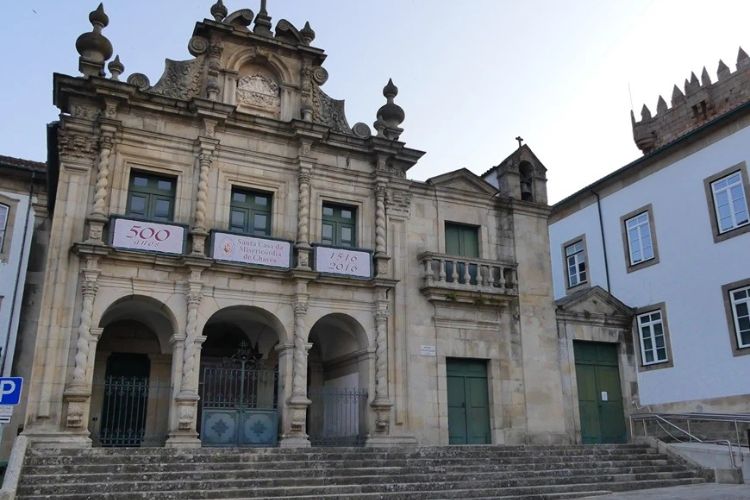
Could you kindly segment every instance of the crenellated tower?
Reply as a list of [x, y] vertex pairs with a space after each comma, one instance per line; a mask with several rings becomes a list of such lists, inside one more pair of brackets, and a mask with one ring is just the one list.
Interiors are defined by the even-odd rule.
[[720, 59], [717, 70], [717, 82], [712, 82], [707, 70], [703, 68], [700, 79], [693, 72], [690, 78], [685, 80], [682, 91], [676, 84], [673, 89], [670, 108], [662, 96], [659, 96], [656, 109], [656, 114], [652, 116], [650, 109], [644, 104], [641, 110], [641, 120], [636, 122], [634, 114], [631, 110], [631, 116], [634, 140], [639, 149], [645, 154], [649, 153], [696, 129], [700, 126], [750, 100], [750, 56], [740, 47], [737, 58], [736, 71], [732, 72], [726, 64]]

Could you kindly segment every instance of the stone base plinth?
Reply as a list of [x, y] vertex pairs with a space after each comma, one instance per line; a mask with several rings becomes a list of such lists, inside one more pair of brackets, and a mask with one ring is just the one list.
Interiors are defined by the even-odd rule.
[[279, 442], [279, 448], [307, 448], [311, 447], [311, 443], [307, 437], [295, 436], [291, 436], [287, 437], [282, 437]]
[[416, 447], [418, 443], [415, 437], [410, 435], [385, 435], [381, 436], [377, 435], [372, 435], [367, 438], [365, 442], [365, 447], [381, 448], [398, 447]]
[[169, 436], [165, 443], [164, 447], [169, 448], [200, 448], [202, 445], [201, 441], [193, 435], [185, 435], [175, 434]]

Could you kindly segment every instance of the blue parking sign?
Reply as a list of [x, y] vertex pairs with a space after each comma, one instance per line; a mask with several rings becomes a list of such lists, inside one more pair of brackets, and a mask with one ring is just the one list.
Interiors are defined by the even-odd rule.
[[20, 399], [23, 382], [23, 377], [0, 377], [0, 405], [17, 405]]

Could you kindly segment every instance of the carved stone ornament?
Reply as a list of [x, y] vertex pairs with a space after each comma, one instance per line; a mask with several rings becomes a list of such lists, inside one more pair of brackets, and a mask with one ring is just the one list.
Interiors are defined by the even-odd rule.
[[136, 86], [140, 90], [145, 90], [149, 88], [150, 84], [148, 77], [142, 73], [132, 73], [127, 79], [127, 83]]
[[192, 99], [200, 94], [202, 67], [203, 69], [203, 56], [196, 59], [184, 61], [176, 61], [168, 59], [165, 62], [165, 71], [157, 83], [149, 91], [163, 96], [186, 100]]
[[99, 116], [99, 111], [93, 107], [81, 105], [71, 105], [71, 114], [73, 117], [80, 118], [88, 120], [94, 120]]
[[318, 66], [312, 69], [312, 77], [316, 84], [322, 85], [329, 79], [329, 75], [326, 69], [320, 66]]
[[204, 38], [199, 36], [192, 36], [188, 44], [188, 49], [191, 55], [197, 57], [205, 53], [208, 49], [209, 45], [208, 41]]
[[257, 74], [244, 76], [239, 80], [237, 90], [237, 99], [240, 104], [269, 109], [276, 109], [280, 107], [280, 87], [275, 81], [263, 75]]
[[94, 154], [95, 148], [95, 140], [90, 136], [68, 132], [61, 129], [59, 132], [58, 139], [59, 149], [62, 156], [88, 159]]
[[193, 421], [194, 420], [195, 410], [194, 406], [192, 402], [187, 404], [183, 403], [179, 404], [178, 409], [178, 426], [179, 430], [191, 430]]
[[352, 128], [354, 135], [363, 139], [367, 139], [367, 138], [371, 137], [372, 133], [370, 127], [366, 124], [362, 122], [357, 122]]
[[314, 122], [330, 127], [333, 131], [351, 136], [352, 132], [346, 119], [343, 100], [337, 100], [332, 98], [316, 86], [313, 88], [313, 94], [312, 98], [314, 111], [313, 116]]
[[73, 400], [69, 402], [68, 407], [66, 422], [66, 426], [69, 428], [79, 428], [83, 427], [83, 420], [86, 409], [86, 401]]

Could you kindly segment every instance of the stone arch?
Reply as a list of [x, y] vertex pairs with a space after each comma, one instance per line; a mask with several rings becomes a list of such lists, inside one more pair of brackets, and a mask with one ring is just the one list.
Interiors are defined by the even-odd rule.
[[286, 85], [291, 84], [294, 80], [294, 74], [284, 60], [272, 53], [264, 54], [258, 53], [258, 50], [248, 49], [235, 52], [228, 60], [226, 66], [228, 70], [239, 73], [241, 68], [246, 65], [251, 65], [264, 66], [272, 70], [280, 84]]
[[527, 161], [522, 161], [519, 166], [519, 177], [521, 197], [523, 201], [534, 201], [534, 169], [531, 163]]
[[103, 312], [96, 323], [101, 329], [101, 336], [97, 342], [92, 369], [92, 390], [90, 431], [95, 445], [108, 446], [157, 446], [164, 443], [167, 433], [169, 407], [171, 396], [171, 373], [172, 357], [170, 340], [177, 328], [177, 321], [173, 312], [167, 305], [152, 297], [137, 295], [127, 295], [114, 300]]
[[350, 446], [363, 444], [367, 429], [366, 406], [371, 385], [370, 376], [372, 371], [373, 357], [372, 351], [369, 347], [369, 338], [362, 324], [351, 316], [343, 313], [331, 313], [321, 317], [313, 324], [308, 337], [311, 346], [308, 356], [308, 395], [312, 403], [308, 411], [308, 421], [307, 426], [311, 442], [315, 445], [329, 445]]
[[143, 295], [125, 295], [110, 303], [92, 323], [103, 329], [116, 322], [135, 319], [148, 328], [156, 335], [162, 354], [171, 354], [170, 339], [178, 329], [177, 317], [169, 306], [155, 298]]

